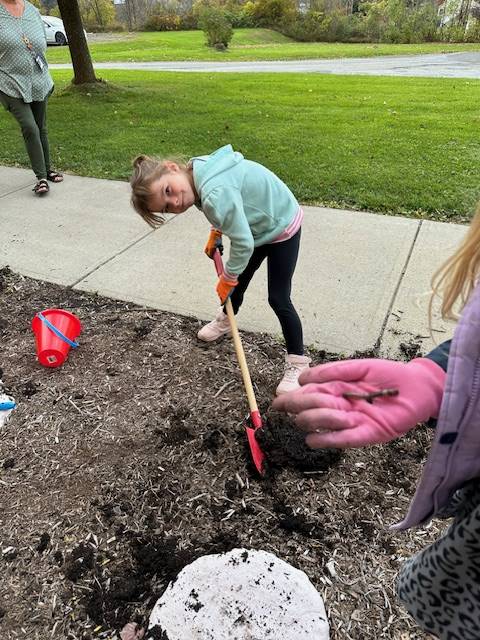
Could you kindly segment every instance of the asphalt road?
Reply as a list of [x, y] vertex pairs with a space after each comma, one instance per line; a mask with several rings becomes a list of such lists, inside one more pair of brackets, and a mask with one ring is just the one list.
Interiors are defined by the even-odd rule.
[[[93, 63], [96, 69], [121, 69], [159, 71], [194, 72], [219, 72], [240, 73], [244, 72], [318, 73], [345, 75], [401, 76], [463, 78], [480, 79], [480, 52], [463, 52], [459, 53], [433, 54], [410, 56], [385, 56], [369, 58], [345, 58], [339, 59], [237, 62], [121, 62]], [[67, 64], [52, 64], [49, 68], [72, 68]]]

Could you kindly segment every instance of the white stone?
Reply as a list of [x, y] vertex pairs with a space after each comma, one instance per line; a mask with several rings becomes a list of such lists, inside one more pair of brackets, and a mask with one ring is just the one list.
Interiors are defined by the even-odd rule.
[[203, 556], [184, 568], [157, 602], [150, 616], [149, 629], [159, 626], [170, 640], [329, 640], [329, 627], [322, 598], [304, 573], [269, 553], [259, 550], [235, 549], [228, 553]]
[[[0, 410], [0, 429], [5, 424], [13, 410], [14, 409], [9, 409], [11, 410]], [[0, 404], [4, 402], [14, 402], [14, 399], [10, 396], [7, 395], [3, 393], [0, 393]], [[1, 389], [2, 382], [0, 379], [0, 387]]]

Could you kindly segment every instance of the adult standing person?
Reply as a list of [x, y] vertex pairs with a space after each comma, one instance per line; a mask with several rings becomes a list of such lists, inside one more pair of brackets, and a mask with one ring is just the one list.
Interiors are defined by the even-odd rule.
[[47, 100], [54, 87], [45, 56], [47, 44], [44, 27], [39, 11], [27, 0], [0, 0], [0, 102], [16, 119], [20, 126], [32, 167], [37, 179], [33, 190], [36, 195], [43, 195], [49, 192], [48, 180], [55, 183], [63, 181], [63, 175], [51, 169], [46, 119]]

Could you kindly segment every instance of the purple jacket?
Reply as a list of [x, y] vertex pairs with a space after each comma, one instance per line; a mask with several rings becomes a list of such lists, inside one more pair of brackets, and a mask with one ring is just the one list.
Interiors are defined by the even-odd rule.
[[402, 530], [429, 521], [443, 508], [448, 504], [454, 492], [470, 480], [480, 476], [480, 285], [477, 285], [462, 313], [461, 318], [456, 328], [450, 350], [446, 382], [433, 445], [431, 449], [415, 494], [405, 519], [391, 528]]

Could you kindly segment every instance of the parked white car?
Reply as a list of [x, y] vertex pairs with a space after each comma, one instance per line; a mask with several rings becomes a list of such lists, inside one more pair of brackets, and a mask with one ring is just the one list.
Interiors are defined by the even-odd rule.
[[[68, 42], [63, 22], [60, 18], [52, 16], [41, 16], [45, 27], [46, 36], [47, 44], [65, 46]], [[86, 31], [84, 36], [87, 36]]]
[[67, 44], [67, 38], [63, 23], [63, 21], [59, 18], [51, 16], [42, 16], [42, 20], [44, 24], [46, 34], [47, 44], [54, 44], [62, 46]]

